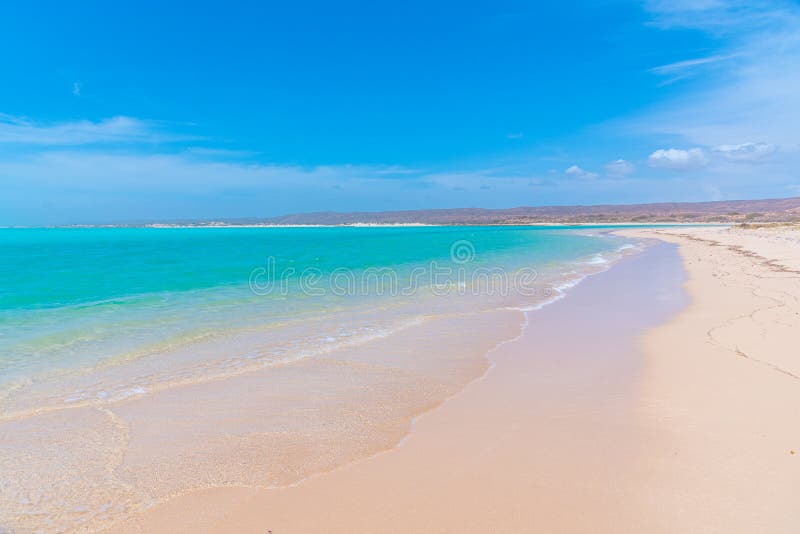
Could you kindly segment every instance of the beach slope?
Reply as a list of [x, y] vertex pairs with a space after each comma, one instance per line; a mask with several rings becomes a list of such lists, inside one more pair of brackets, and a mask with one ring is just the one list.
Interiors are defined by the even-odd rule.
[[494, 366], [484, 377], [417, 422], [405, 443], [393, 450], [285, 488], [211, 488], [178, 497], [117, 527], [126, 532], [597, 532], [796, 532], [800, 527], [800, 508], [795, 501], [800, 490], [800, 358], [800, 271], [798, 234], [790, 230], [743, 230], [723, 228], [666, 228], [623, 230], [661, 243], [578, 286], [567, 298], [529, 316], [530, 323], [520, 338], [489, 353]]

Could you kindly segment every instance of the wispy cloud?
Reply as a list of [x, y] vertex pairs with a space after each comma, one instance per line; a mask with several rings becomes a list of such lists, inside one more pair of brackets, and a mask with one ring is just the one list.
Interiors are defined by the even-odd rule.
[[72, 94], [77, 97], [81, 96], [81, 92], [82, 86], [79, 82], [75, 81], [72, 86]]
[[[782, 1], [748, 2], [736, 0], [662, 1], [645, 2], [654, 24], [667, 31], [674, 29], [692, 29], [705, 32], [717, 38], [720, 47], [713, 55], [657, 67], [655, 73], [679, 77], [690, 71], [700, 80], [693, 91], [664, 102], [633, 121], [640, 133], [659, 135], [677, 136], [688, 144], [703, 146], [736, 145], [747, 139], [757, 139], [766, 144], [800, 148], [800, 135], [796, 126], [800, 121], [800, 46], [800, 4]], [[705, 77], [697, 69], [734, 60], [730, 68], [714, 70], [714, 75]]]
[[263, 164], [207, 159], [188, 152], [177, 154], [142, 154], [54, 150], [0, 163], [0, 177], [14, 178], [21, 182], [49, 185], [68, 184], [71, 188], [87, 190], [141, 190], [154, 191], [212, 192], [233, 188], [265, 187], [273, 189], [290, 189], [310, 185], [320, 185], [338, 181], [362, 179], [373, 176], [380, 167], [360, 166], [319, 166], [307, 168], [298, 166]]
[[725, 145], [720, 145], [713, 148], [715, 153], [730, 161], [737, 161], [752, 162], [761, 161], [767, 158], [776, 152], [776, 146], [766, 143], [755, 143], [750, 142], [741, 144]]
[[666, 83], [671, 83], [689, 76], [694, 72], [700, 69], [736, 58], [738, 54], [719, 54], [710, 56], [680, 61], [652, 68], [650, 71], [656, 74], [669, 77]]
[[482, 206], [502, 206], [537, 187], [532, 176], [487, 169], [440, 172], [381, 165], [335, 165], [301, 166], [250, 162], [228, 158], [214, 159], [208, 155], [185, 151], [172, 154], [148, 154], [102, 150], [98, 149], [47, 150], [0, 159], [0, 185], [4, 187], [0, 199], [0, 224], [96, 222], [125, 220], [168, 219], [187, 217], [262, 216], [301, 211], [330, 210], [334, 205], [338, 210], [393, 209], [435, 207], [462, 207], [473, 203], [476, 194], [480, 194]]
[[714, 55], [706, 57], [680, 61], [652, 68], [651, 71], [660, 74], [671, 74], [680, 71], [700, 66], [727, 60], [737, 56], [733, 54], [728, 54], [726, 55]]
[[665, 29], [678, 28], [690, 28], [711, 32], [718, 35], [729, 35], [741, 32], [743, 27], [751, 31], [758, 31], [784, 22], [786, 15], [790, 13], [795, 6], [792, 2], [777, 0], [756, 2], [744, 0], [645, 0], [645, 7], [653, 15], [652, 24]]
[[262, 153], [255, 151], [220, 148], [196, 146], [191, 146], [184, 151], [188, 154], [203, 158], [214, 159], [242, 159], [251, 158], [259, 155]]
[[106, 143], [136, 143], [191, 139], [191, 136], [182, 136], [160, 132], [153, 123], [130, 117], [118, 116], [94, 122], [86, 120], [56, 123], [38, 123], [17, 117], [0, 114], [0, 144], [61, 146], [68, 145], [82, 145]]

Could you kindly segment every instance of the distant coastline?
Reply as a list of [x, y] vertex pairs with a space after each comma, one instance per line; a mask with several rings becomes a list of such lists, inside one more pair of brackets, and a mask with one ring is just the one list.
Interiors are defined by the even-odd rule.
[[777, 199], [745, 200], [699, 202], [572, 206], [528, 206], [500, 209], [466, 208], [369, 212], [322, 212], [300, 213], [269, 217], [158, 220], [99, 224], [82, 224], [62, 225], [57, 227], [137, 227], [160, 228], [229, 227], [336, 227], [343, 226], [364, 227], [455, 226], [471, 225], [478, 226], [572, 225], [657, 224], [691, 224], [706, 223], [729, 224], [786, 222], [800, 222], [800, 197]]

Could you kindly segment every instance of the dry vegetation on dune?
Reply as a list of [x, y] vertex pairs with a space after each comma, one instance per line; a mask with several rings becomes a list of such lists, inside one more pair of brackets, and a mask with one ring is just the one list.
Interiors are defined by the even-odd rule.
[[782, 222], [773, 222], [755, 223], [747, 222], [736, 225], [736, 228], [747, 229], [753, 230], [754, 229], [778, 229], [796, 231], [800, 231], [800, 221], [784, 221]]
[[[270, 226], [297, 225], [409, 225], [418, 224], [441, 225], [495, 225], [637, 223], [641, 224], [672, 223], [718, 223], [737, 224], [800, 223], [800, 197], [781, 199], [723, 201], [706, 202], [576, 206], [527, 206], [504, 209], [490, 209], [472, 208], [345, 213], [335, 212], [302, 213], [266, 218], [250, 218], [159, 222], [158, 225], [216, 226], [241, 225]], [[153, 221], [128, 225], [155, 225]]]

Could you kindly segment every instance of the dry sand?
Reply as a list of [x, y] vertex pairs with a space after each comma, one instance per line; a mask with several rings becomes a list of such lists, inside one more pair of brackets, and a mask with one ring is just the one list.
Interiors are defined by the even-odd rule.
[[669, 323], [650, 332], [645, 339], [646, 373], [641, 385], [641, 425], [652, 430], [660, 441], [653, 442], [649, 460], [653, 469], [646, 488], [649, 509], [660, 519], [665, 530], [675, 532], [800, 532], [800, 338], [800, 232], [790, 229], [684, 228], [639, 232], [678, 244], [689, 275], [686, 288], [693, 301], [688, 308]]
[[580, 284], [568, 298], [530, 315], [531, 323], [520, 338], [491, 352], [491, 371], [431, 413], [421, 416], [402, 446], [281, 489], [231, 488], [207, 489], [173, 499], [117, 527], [124, 532], [630, 532], [799, 532], [800, 526], [800, 314], [797, 234], [787, 230], [747, 232], [719, 228], [627, 230], [677, 244], [687, 275], [684, 287], [692, 301], [681, 313], [683, 275], [674, 246], [660, 245]]

